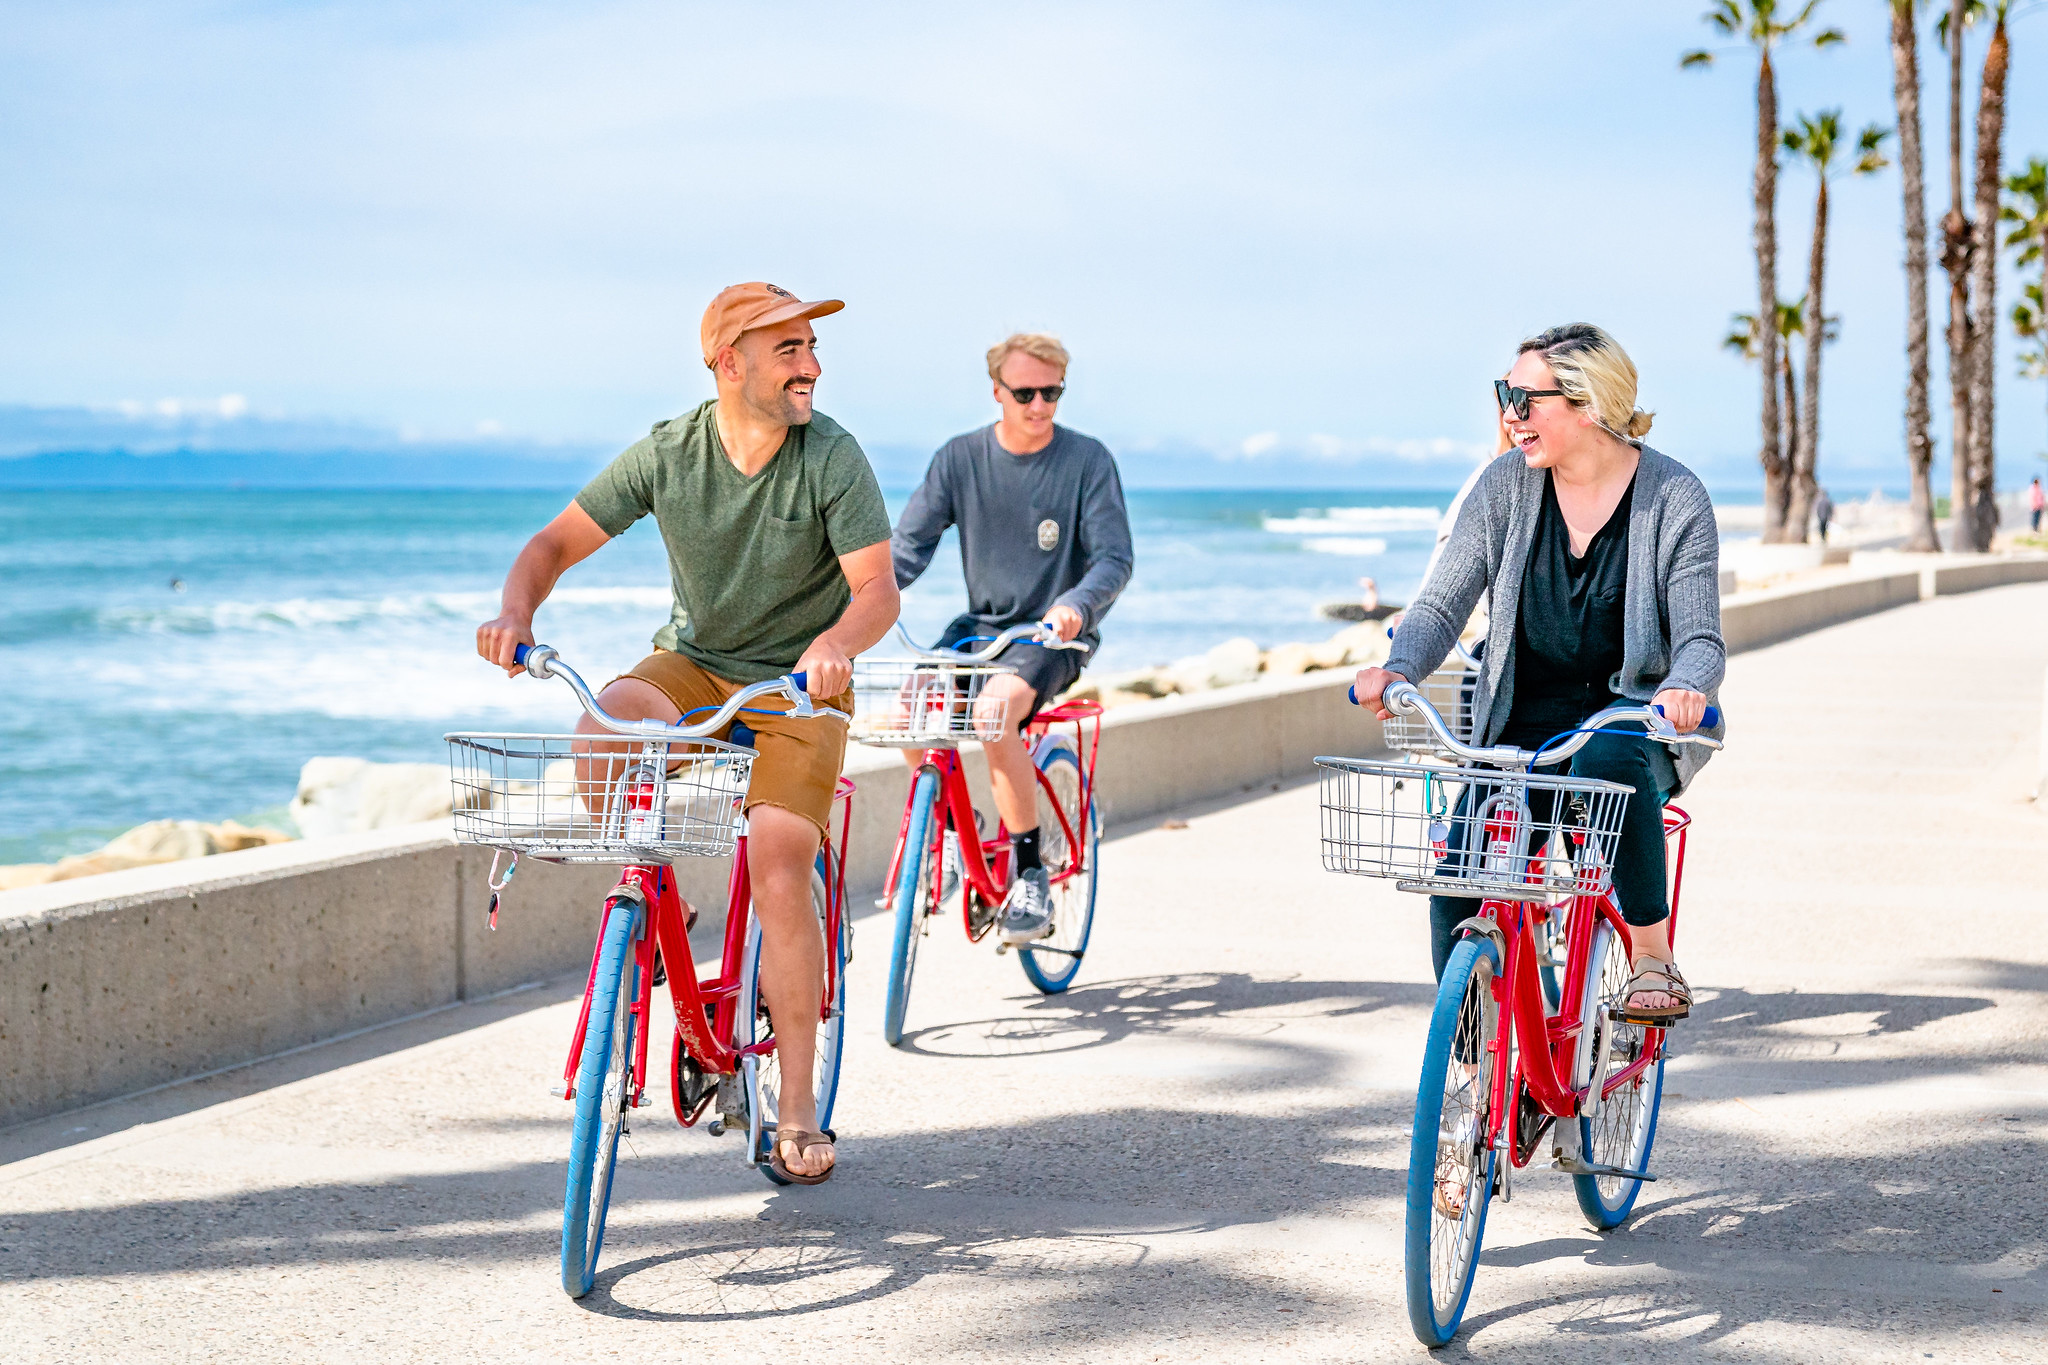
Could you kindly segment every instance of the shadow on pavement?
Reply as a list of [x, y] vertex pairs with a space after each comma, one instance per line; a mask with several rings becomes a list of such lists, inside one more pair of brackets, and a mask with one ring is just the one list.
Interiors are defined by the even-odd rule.
[[1423, 984], [1319, 981], [1203, 971], [1087, 984], [1058, 995], [1020, 997], [1024, 1002], [1019, 1014], [969, 1022], [934, 1025], [905, 1035], [904, 1049], [944, 1056], [1026, 1055], [1101, 1047], [1145, 1034], [1167, 1036], [1224, 1020], [1236, 1025], [1231, 1036], [1250, 1038], [1275, 1030], [1286, 1020], [1329, 1019], [1366, 1014], [1399, 1004], [1426, 1008], [1434, 998], [1434, 988]]
[[[1255, 1080], [1240, 1104], [1147, 1106], [1100, 1087], [1100, 1109], [1075, 1113], [1070, 1093], [1046, 1119], [848, 1137], [841, 1176], [819, 1190], [775, 1192], [758, 1214], [736, 1216], [700, 1207], [749, 1190], [729, 1143], [676, 1137], [621, 1163], [618, 1214], [591, 1312], [629, 1320], [702, 1323], [797, 1319], [903, 1293], [936, 1276], [1014, 1277], [1003, 1326], [1020, 1343], [1056, 1333], [1064, 1348], [1170, 1339], [1186, 1330], [1260, 1343], [1279, 1318], [1305, 1328], [1399, 1296], [1398, 1265], [1384, 1249], [1397, 1232], [1412, 1094], [1380, 1089], [1321, 1106], [1292, 1095], [1284, 1118], [1263, 1113]], [[1564, 1314], [1555, 1331], [1587, 1340], [1655, 1331], [1664, 1345], [1706, 1345], [1762, 1319], [1881, 1328], [1871, 1295], [1815, 1291], [1796, 1304], [1770, 1274], [1691, 1284], [1686, 1278], [1724, 1257], [1868, 1268], [1916, 1262], [1964, 1287], [1904, 1297], [1919, 1326], [1961, 1331], [1985, 1321], [1990, 1287], [2009, 1291], [1992, 1322], [2034, 1311], [2016, 1300], [2048, 1288], [2023, 1195], [2048, 1159], [2041, 1099], [2015, 1095], [2008, 1115], [1958, 1118], [1914, 1133], [1914, 1160], [1834, 1140], [1814, 1147], [1723, 1123], [1735, 1106], [1674, 1097], [1667, 1105], [1655, 1163], [1669, 1180], [1624, 1231], [1585, 1232], [1558, 1177], [1536, 1174], [1516, 1191], [1556, 1217], [1554, 1236], [1486, 1251], [1467, 1342], [1518, 1316]], [[553, 1266], [566, 1126], [512, 1121], [518, 1151], [549, 1159], [502, 1162], [480, 1140], [471, 1167], [388, 1179], [298, 1184], [41, 1211], [0, 1207], [0, 1283], [179, 1274], [241, 1267], [446, 1261]], [[1013, 1016], [1101, 1034], [1100, 1042], [1215, 1029], [1220, 1021], [1353, 1019], [1368, 1027], [1376, 1011], [1427, 1003], [1428, 987], [1198, 973], [1094, 983], [1058, 998], [1027, 997]], [[1872, 1045], [1992, 1006], [1977, 996], [1720, 992], [1685, 1033], [1685, 1091], [1753, 1085], [1756, 1051], [1791, 1026], [1839, 1020], [1843, 1039]], [[1255, 1259], [1207, 1260], [1200, 1235], [1297, 1218], [1372, 1221], [1371, 1282], [1299, 1282]], [[1337, 1081], [1329, 1050], [1281, 1036], [1230, 1037], [1261, 1051], [1282, 1083]], [[1772, 1088], [1818, 1094], [1863, 1080], [1854, 1057], [1769, 1062]], [[1916, 1076], [1968, 1076], [1983, 1058], [1962, 1045], [1915, 1054]], [[1573, 1261], [1611, 1271], [1643, 1270], [1651, 1288], [1617, 1290], [1611, 1273], [1593, 1291]], [[1546, 1266], [1540, 1294], [1486, 1271]], [[1197, 1236], [1169, 1258], [1136, 1239], [1169, 1232]], [[556, 1293], [551, 1275], [519, 1292]], [[960, 1322], [963, 1343], [989, 1323]], [[212, 1132], [234, 1143], [233, 1118]], [[659, 1103], [648, 1122], [670, 1128]]]

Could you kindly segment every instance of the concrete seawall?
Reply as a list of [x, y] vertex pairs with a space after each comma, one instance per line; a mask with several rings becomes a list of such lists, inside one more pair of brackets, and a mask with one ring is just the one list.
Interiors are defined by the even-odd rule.
[[[455, 846], [443, 824], [294, 843], [0, 893], [0, 1128], [573, 971], [588, 961], [598, 905], [615, 869], [522, 863], [494, 933], [484, 924], [490, 851]], [[1102, 727], [1101, 808], [1111, 825], [1301, 776], [1317, 753], [1371, 754], [1381, 749], [1377, 724], [1346, 703], [1349, 669], [1151, 702], [1110, 712]], [[2048, 578], [2048, 556], [1869, 572], [1822, 585], [1737, 594], [1723, 602], [1724, 630], [1733, 653], [1925, 597]], [[847, 770], [858, 786], [848, 866], [857, 915], [884, 879], [909, 776], [896, 753], [856, 749]], [[685, 894], [705, 913], [697, 933], [708, 946], [722, 921], [727, 863], [699, 859], [679, 867]], [[981, 755], [968, 752], [970, 781], [985, 792]]]
[[[559, 975], [587, 963], [595, 933], [595, 913], [617, 870], [522, 861], [493, 932], [486, 926], [490, 850], [458, 846], [441, 822], [368, 834], [303, 841], [0, 893], [0, 1127]], [[1317, 752], [1378, 750], [1378, 724], [1345, 703], [1342, 681], [1325, 674], [1166, 700], [1109, 714], [1103, 723], [1100, 801], [1107, 821], [1131, 820], [1187, 802], [1264, 786], [1304, 770]], [[884, 878], [908, 784], [908, 769], [896, 753], [860, 749], [851, 754], [847, 773], [857, 784], [848, 871], [858, 915]], [[678, 865], [684, 895], [701, 910], [699, 951], [714, 952], [726, 898], [727, 860], [690, 860]], [[971, 782], [986, 791], [985, 766], [977, 749], [967, 755]]]

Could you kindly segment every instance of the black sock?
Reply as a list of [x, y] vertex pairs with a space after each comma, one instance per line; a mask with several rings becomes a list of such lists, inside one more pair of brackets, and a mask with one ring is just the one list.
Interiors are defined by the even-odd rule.
[[1039, 831], [1034, 829], [1025, 833], [1013, 835], [1011, 839], [1013, 849], [1014, 871], [1018, 876], [1028, 870], [1042, 867], [1039, 846]]

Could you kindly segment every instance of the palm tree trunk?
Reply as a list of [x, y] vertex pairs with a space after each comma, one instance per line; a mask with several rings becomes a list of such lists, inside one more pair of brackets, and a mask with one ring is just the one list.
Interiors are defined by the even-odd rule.
[[1973, 244], [1972, 317], [1973, 341], [1970, 378], [1970, 494], [1967, 514], [1970, 547], [1979, 551], [1990, 550], [1997, 525], [1994, 410], [1997, 319], [1996, 304], [1997, 231], [2001, 186], [2000, 177], [2005, 88], [2009, 64], [2009, 45], [2004, 15], [1999, 13], [1982, 70], [1976, 130], [1976, 225]]
[[1783, 395], [1782, 449], [1788, 452], [1796, 451], [1800, 444], [1799, 393], [1797, 376], [1794, 368], [1791, 342], [1788, 336], [1781, 354], [1781, 368]]
[[1781, 417], [1777, 406], [1778, 336], [1774, 323], [1777, 316], [1777, 292], [1775, 268], [1775, 175], [1778, 138], [1774, 73], [1767, 49], [1760, 56], [1757, 84], [1757, 161], [1755, 170], [1753, 244], [1756, 257], [1759, 298], [1757, 315], [1760, 371], [1763, 376], [1760, 461], [1764, 476], [1764, 515], [1761, 539], [1768, 544], [1784, 539], [1788, 489], [1785, 453], [1779, 442]]
[[1948, 364], [1951, 393], [1951, 528], [1948, 548], [1955, 552], [1969, 547], [1964, 510], [1970, 502], [1969, 454], [1970, 418], [1969, 392], [1971, 333], [1968, 293], [1972, 232], [1964, 212], [1962, 157], [1962, 55], [1966, 0], [1952, 0], [1947, 37], [1949, 64], [1949, 164], [1952, 205], [1942, 221], [1943, 243], [1941, 263], [1949, 278]]
[[1905, 402], [1905, 441], [1911, 479], [1910, 529], [1906, 549], [1920, 553], [1940, 550], [1934, 524], [1930, 474], [1933, 456], [1929, 394], [1928, 268], [1920, 111], [1920, 76], [1917, 59], [1916, 10], [1914, 0], [1892, 0], [1891, 34], [1903, 201], [1908, 309], [1906, 346], [1908, 374]]
[[1792, 499], [1787, 525], [1787, 541], [1806, 542], [1807, 527], [1818, 486], [1816, 476], [1822, 348], [1825, 340], [1825, 317], [1823, 293], [1825, 255], [1829, 208], [1828, 183], [1824, 173], [1819, 175], [1809, 267], [1804, 388], [1798, 436], [1793, 459]]

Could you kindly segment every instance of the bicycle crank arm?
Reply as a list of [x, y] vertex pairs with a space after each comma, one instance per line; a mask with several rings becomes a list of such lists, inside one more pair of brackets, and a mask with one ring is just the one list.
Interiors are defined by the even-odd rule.
[[1612, 1166], [1584, 1162], [1573, 1156], [1560, 1156], [1554, 1163], [1553, 1168], [1569, 1174], [1611, 1177], [1646, 1182], [1654, 1182], [1659, 1178], [1651, 1173]]

